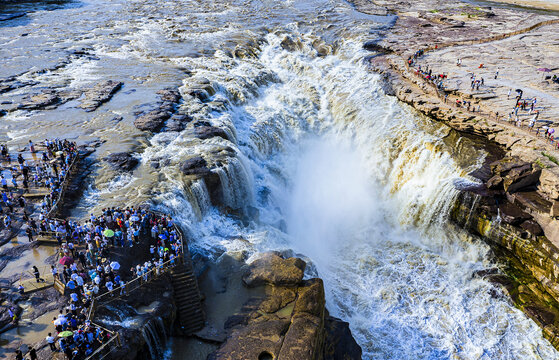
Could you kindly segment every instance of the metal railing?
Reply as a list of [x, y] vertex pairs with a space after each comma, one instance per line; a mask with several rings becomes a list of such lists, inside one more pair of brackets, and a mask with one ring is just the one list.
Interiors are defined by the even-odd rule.
[[[178, 264], [182, 262], [183, 256], [182, 254], [172, 259], [167, 261], [160, 265], [158, 265], [153, 269], [129, 281], [123, 285], [113, 289], [93, 298], [95, 302], [99, 303], [103, 302], [106, 303], [118, 298], [122, 295], [126, 295], [131, 292], [152, 281]], [[108, 297], [112, 297], [108, 300], [104, 300]]]
[[53, 201], [52, 205], [48, 212], [47, 211], [46, 217], [49, 218], [57, 212], [62, 200], [64, 196], [70, 181], [69, 181], [77, 163], [81, 155], [78, 151], [73, 158], [71, 163], [64, 177], [58, 196], [55, 201]]

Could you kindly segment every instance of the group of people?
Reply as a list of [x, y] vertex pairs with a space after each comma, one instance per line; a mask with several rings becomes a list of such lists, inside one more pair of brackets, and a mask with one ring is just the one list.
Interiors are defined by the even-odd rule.
[[428, 82], [433, 84], [436, 88], [440, 90], [444, 90], [444, 80], [447, 79], [448, 75], [443, 73], [433, 74], [433, 70], [428, 67], [422, 69], [421, 65], [417, 65], [419, 66], [415, 69], [415, 74], [423, 79]]
[[[555, 128], [549, 126], [535, 127], [541, 112], [536, 110], [537, 98], [527, 99], [523, 98], [523, 91], [519, 89], [516, 90], [517, 95], [513, 109], [508, 115], [508, 122], [519, 127], [527, 126], [530, 132], [535, 131], [535, 136], [544, 136], [551, 144], [559, 149], [559, 142], [554, 137]], [[416, 75], [420, 77], [426, 81], [431, 82], [440, 90], [444, 90], [444, 86], [443, 81], [448, 78], [447, 74], [437, 74], [433, 75], [433, 71], [427, 66], [424, 70], [420, 64], [415, 67], [418, 58], [423, 54], [423, 50], [419, 50], [412, 55], [408, 57], [407, 64], [414, 70]], [[471, 101], [463, 100], [458, 98], [455, 103], [456, 107], [463, 108], [468, 111], [477, 112], [481, 112], [481, 107], [474, 104], [472, 107]], [[485, 85], [485, 81], [483, 77], [478, 78], [473, 72], [470, 76], [470, 87], [471, 91], [479, 91], [481, 87]], [[518, 111], [526, 112], [530, 117], [525, 125]], [[559, 77], [554, 74], [552, 81], [559, 83]], [[446, 104], [448, 101], [448, 93], [445, 93], [443, 100]], [[462, 60], [458, 58], [456, 64], [459, 68], [462, 64]], [[507, 99], [511, 97], [512, 90], [508, 90]], [[499, 68], [495, 73], [495, 79], [497, 79], [499, 74]], [[499, 120], [499, 113], [495, 112], [495, 118]], [[479, 64], [479, 68], [484, 68], [483, 64]]]
[[[174, 220], [170, 216], [157, 214], [138, 208], [131, 207], [121, 208], [114, 207], [101, 210], [102, 214], [98, 216], [91, 215], [82, 225], [78, 222], [44, 219], [40, 222], [38, 230], [58, 237], [60, 244], [59, 264], [51, 266], [52, 275], [65, 284], [65, 293], [69, 301], [68, 305], [53, 322], [55, 329], [46, 339], [53, 351], [60, 350], [65, 353], [68, 359], [84, 359], [97, 347], [111, 338], [111, 333], [95, 326], [86, 319], [92, 300], [108, 292], [112, 296], [126, 295], [126, 281], [140, 276], [145, 282], [153, 275], [158, 273], [167, 265], [174, 265], [178, 256], [183, 253], [181, 239], [174, 225]], [[149, 242], [143, 246], [148, 249], [142, 262], [131, 268], [129, 272], [122, 270], [118, 262], [109, 260], [111, 251], [127, 251], [143, 241]], [[55, 340], [59, 337], [57, 348]]]
[[55, 328], [54, 334], [57, 336], [53, 336], [53, 332], [49, 332], [45, 339], [52, 352], [60, 351], [64, 353], [68, 359], [84, 359], [93, 353], [95, 349], [110, 340], [113, 335], [108, 331], [92, 324], [87, 318], [85, 313], [74, 310], [67, 309], [61, 310], [57, 317], [54, 317], [52, 322]]
[[26, 160], [20, 151], [17, 155], [11, 153], [7, 145], [0, 145], [0, 158], [3, 164], [0, 176], [0, 185], [2, 189], [0, 205], [0, 229], [9, 229], [12, 224], [14, 212], [18, 207], [22, 208], [24, 222], [30, 222], [30, 215], [26, 211], [26, 202], [23, 194], [29, 191], [31, 185], [48, 188], [48, 194], [44, 196], [40, 205], [41, 215], [45, 217], [58, 200], [61, 189], [67, 173], [74, 159], [78, 154], [77, 143], [59, 139], [51, 140], [46, 139], [43, 145], [45, 149], [38, 154], [35, 144], [30, 140], [28, 144], [29, 150], [34, 160]]

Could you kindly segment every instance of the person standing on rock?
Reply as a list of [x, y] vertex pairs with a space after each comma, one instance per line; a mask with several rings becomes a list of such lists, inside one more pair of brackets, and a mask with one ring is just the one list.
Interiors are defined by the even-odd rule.
[[33, 240], [33, 233], [31, 228], [29, 227], [27, 227], [26, 232], [28, 239], [29, 242], [32, 242]]
[[37, 360], [38, 358], [36, 352], [36, 350], [32, 347], [29, 351], [29, 360]]
[[22, 360], [24, 359], [21, 350], [19, 350], [19, 349], [15, 351], [15, 360]]
[[46, 341], [48, 344], [52, 352], [58, 351], [57, 350], [55, 342], [56, 341], [54, 337], [53, 338], [52, 333], [48, 333], [48, 336], [46, 337]]
[[510, 87], [507, 94], [507, 99], [511, 98], [510, 97], [511, 91]]
[[497, 68], [495, 75], [495, 79], [497, 79], [499, 74], [499, 68]]

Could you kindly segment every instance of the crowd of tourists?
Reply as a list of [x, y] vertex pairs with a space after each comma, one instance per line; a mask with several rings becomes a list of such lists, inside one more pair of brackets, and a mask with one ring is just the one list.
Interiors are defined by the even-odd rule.
[[[99, 296], [108, 293], [107, 296], [120, 296], [127, 295], [126, 281], [138, 277], [145, 281], [158, 274], [164, 267], [173, 266], [182, 252], [181, 239], [170, 216], [157, 214], [138, 208], [129, 207], [123, 208], [105, 208], [99, 216], [92, 215], [83, 223], [50, 219], [43, 219], [37, 226], [37, 231], [56, 237], [60, 243], [59, 263], [51, 267], [52, 275], [65, 285], [65, 294], [68, 300], [68, 304], [53, 321], [54, 329], [45, 339], [53, 351], [63, 351], [68, 359], [84, 359], [98, 347], [111, 339], [111, 333], [91, 323], [88, 319], [88, 314], [92, 301]], [[149, 252], [144, 255], [147, 261], [137, 264], [125, 272], [117, 261], [110, 261], [110, 250], [126, 252], [143, 241], [148, 241], [147, 247]], [[36, 275], [37, 281], [41, 281], [40, 275]]]
[[444, 90], [444, 80], [447, 79], [448, 75], [443, 73], [433, 74], [433, 70], [428, 67], [422, 69], [421, 65], [417, 65], [419, 66], [415, 69], [415, 74], [423, 79], [428, 82], [433, 84], [436, 88], [440, 90]]
[[[550, 126], [536, 126], [541, 111], [537, 108], [537, 98], [523, 98], [523, 91], [520, 89], [515, 89], [516, 95], [514, 105], [512, 110], [504, 120], [517, 127], [526, 127], [529, 132], [535, 132], [536, 137], [543, 136], [551, 145], [559, 150], [559, 139], [554, 137], [555, 129]], [[407, 58], [407, 63], [410, 69], [414, 71], [415, 75], [427, 82], [433, 85], [439, 90], [443, 90], [443, 102], [447, 103], [449, 94], [445, 91], [444, 82], [449, 76], [444, 73], [434, 74], [434, 71], [427, 66], [424, 68], [417, 62], [418, 58], [423, 55], [424, 50], [419, 50]], [[480, 105], [472, 105], [471, 101], [458, 98], [455, 101], [455, 106], [466, 110], [470, 112], [481, 112]], [[476, 74], [470, 73], [470, 91], [479, 91], [485, 84], [485, 80], [482, 76], [478, 78]], [[559, 83], [559, 77], [555, 75], [550, 79], [554, 82]], [[462, 59], [458, 58], [455, 65], [459, 67], [462, 65]], [[501, 120], [497, 111], [494, 115], [497, 121]], [[510, 100], [512, 89], [509, 90], [506, 98]], [[496, 80], [499, 75], [498, 67], [494, 76]], [[478, 68], [483, 68], [485, 64], [480, 64]], [[526, 115], [529, 116], [528, 120], [524, 119]]]
[[41, 217], [45, 217], [57, 202], [66, 176], [73, 161], [78, 154], [77, 143], [59, 139], [47, 140], [42, 145], [43, 150], [39, 151], [33, 142], [29, 140], [28, 147], [33, 159], [26, 160], [21, 152], [11, 154], [7, 144], [0, 145], [0, 158], [2, 165], [0, 176], [1, 195], [0, 208], [0, 229], [7, 229], [11, 227], [15, 210], [21, 207], [23, 214], [23, 221], [30, 222], [30, 215], [26, 211], [25, 193], [29, 192], [30, 187], [47, 188], [48, 192], [41, 201], [40, 208]]

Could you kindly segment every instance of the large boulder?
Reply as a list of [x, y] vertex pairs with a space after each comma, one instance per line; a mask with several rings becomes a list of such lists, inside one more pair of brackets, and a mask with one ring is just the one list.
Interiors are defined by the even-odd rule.
[[210, 169], [207, 167], [207, 163], [205, 159], [200, 156], [196, 156], [191, 158], [184, 161], [180, 166], [181, 171], [186, 175], [203, 175], [201, 176], [207, 175], [211, 173]]
[[263, 254], [260, 258], [251, 263], [247, 271], [243, 277], [243, 281], [247, 287], [255, 287], [267, 284], [278, 286], [296, 286], [301, 283], [306, 265], [304, 261], [298, 258], [293, 258], [284, 259], [275, 252], [269, 252]]
[[362, 350], [353, 337], [348, 323], [333, 317], [329, 317], [325, 319], [325, 328], [326, 336], [324, 348], [323, 360], [360, 360], [362, 357]]
[[103, 159], [112, 166], [114, 169], [119, 170], [126, 171], [130, 171], [135, 168], [139, 164], [139, 160], [134, 157], [130, 154], [125, 152], [118, 153], [113, 153]]
[[170, 112], [157, 109], [141, 115], [135, 119], [134, 123], [135, 127], [139, 129], [139, 130], [156, 132], [162, 128], [166, 120], [170, 118], [171, 114]]
[[541, 169], [537, 165], [533, 166], [530, 164], [525, 164], [525, 165], [511, 169], [505, 177], [503, 181], [503, 186], [505, 191], [509, 193], [513, 193], [522, 190], [533, 188], [535, 189], [536, 185], [539, 183], [539, 179], [541, 174]]
[[516, 157], [506, 157], [496, 161], [490, 164], [491, 170], [493, 174], [503, 177], [507, 175], [509, 171], [515, 168], [519, 168], [524, 167], [530, 164]]
[[194, 135], [198, 138], [203, 140], [215, 137], [220, 137], [226, 140], [229, 140], [227, 133], [222, 129], [218, 127], [212, 126], [207, 126], [203, 125], [205, 126], [196, 126], [194, 129]]

